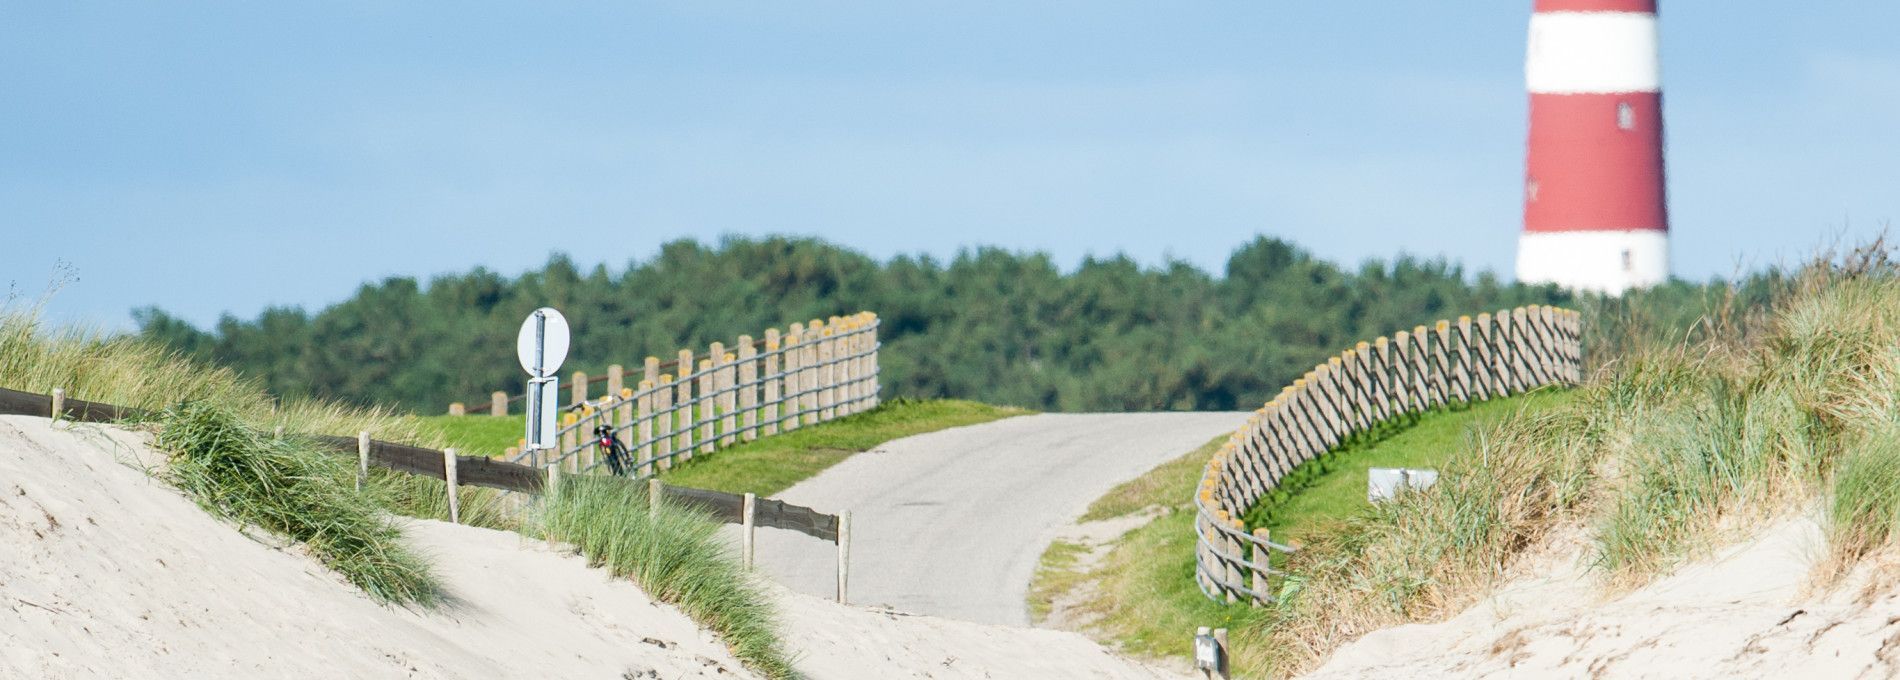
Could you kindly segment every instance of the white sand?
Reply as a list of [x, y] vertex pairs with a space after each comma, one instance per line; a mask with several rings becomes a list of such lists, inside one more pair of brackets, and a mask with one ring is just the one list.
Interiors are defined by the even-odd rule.
[[1847, 580], [1851, 584], [1831, 593], [1805, 594], [1812, 564], [1824, 554], [1820, 528], [1809, 518], [1792, 518], [1767, 526], [1752, 541], [1729, 548], [1708, 561], [1689, 565], [1639, 590], [1605, 600], [1580, 563], [1581, 549], [1563, 550], [1486, 601], [1443, 623], [1382, 629], [1338, 650], [1312, 678], [1726, 678], [1730, 677], [1887, 678], [1900, 673], [1895, 654], [1900, 651], [1900, 594], [1889, 588], [1868, 590], [1865, 572]]
[[[584, 678], [753, 678], [717, 640], [672, 607], [651, 602], [637, 587], [585, 566], [581, 559], [513, 534], [425, 521], [407, 523], [406, 534], [433, 560], [455, 603], [435, 612], [381, 607], [298, 550], [214, 519], [142, 468], [158, 464], [143, 435], [95, 425], [53, 425], [41, 418], [0, 417], [0, 609], [0, 677], [63, 678], [119, 677]], [[1151, 678], [1157, 674], [1070, 633], [1014, 629], [865, 610], [779, 590], [786, 635], [799, 667], [814, 678]]]

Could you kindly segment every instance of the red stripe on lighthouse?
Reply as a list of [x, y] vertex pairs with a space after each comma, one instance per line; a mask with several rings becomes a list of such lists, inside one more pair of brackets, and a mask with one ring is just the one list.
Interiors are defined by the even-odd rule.
[[1666, 229], [1660, 93], [1622, 93], [1618, 94], [1532, 94], [1524, 227], [1529, 232], [1590, 230]]
[[1534, 11], [1539, 13], [1556, 12], [1590, 12], [1601, 11], [1624, 12], [1641, 12], [1654, 13], [1657, 9], [1657, 0], [1535, 0]]

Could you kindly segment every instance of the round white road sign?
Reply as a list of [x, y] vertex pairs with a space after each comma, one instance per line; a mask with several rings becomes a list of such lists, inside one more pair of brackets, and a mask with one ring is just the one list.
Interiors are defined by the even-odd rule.
[[555, 375], [565, 360], [569, 347], [569, 327], [561, 313], [551, 307], [543, 307], [530, 314], [519, 331], [517, 343], [518, 358], [523, 369], [535, 378], [545, 378]]

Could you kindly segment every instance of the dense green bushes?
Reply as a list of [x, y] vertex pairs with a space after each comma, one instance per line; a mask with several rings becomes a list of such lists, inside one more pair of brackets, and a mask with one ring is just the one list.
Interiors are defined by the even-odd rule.
[[[425, 287], [406, 277], [363, 286], [352, 298], [313, 314], [297, 309], [272, 309], [251, 320], [228, 318], [204, 332], [152, 308], [138, 312], [143, 334], [267, 381], [273, 392], [289, 396], [310, 394], [438, 412], [450, 401], [483, 398], [490, 390], [522, 387], [511, 344], [521, 319], [538, 305], [559, 306], [574, 324], [574, 354], [567, 367], [597, 374], [609, 363], [636, 364], [641, 358], [812, 318], [869, 309], [883, 318], [882, 384], [893, 395], [960, 398], [1049, 410], [1224, 409], [1256, 406], [1308, 367], [1354, 342], [1433, 320], [1530, 303], [1571, 304], [1572, 297], [1551, 287], [1512, 287], [1442, 262], [1406, 259], [1349, 269], [1318, 260], [1282, 241], [1261, 238], [1236, 250], [1219, 277], [1181, 262], [1145, 268], [1126, 258], [1092, 259], [1065, 273], [1047, 255], [978, 248], [943, 263], [924, 256], [879, 261], [814, 239], [726, 239], [713, 248], [685, 240], [664, 245], [656, 257], [621, 270], [580, 272], [564, 256], [515, 279], [482, 270], [436, 278]], [[1703, 288], [1682, 286], [1656, 294], [1696, 300]]]

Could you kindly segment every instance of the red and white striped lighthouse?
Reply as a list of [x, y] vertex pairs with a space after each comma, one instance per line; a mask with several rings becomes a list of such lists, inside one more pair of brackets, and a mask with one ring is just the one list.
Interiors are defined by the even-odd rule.
[[1524, 222], [1517, 263], [1518, 280], [1533, 283], [1554, 282], [1569, 288], [1615, 293], [1664, 281], [1669, 272], [1656, 0], [1535, 0], [1525, 64], [1530, 106]]

